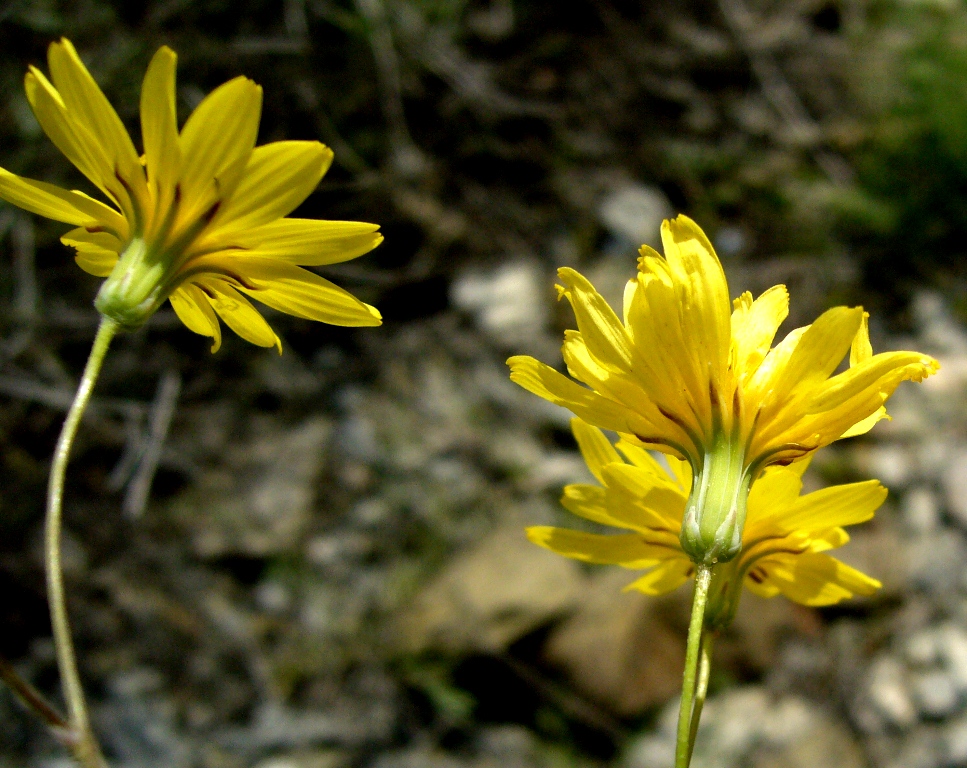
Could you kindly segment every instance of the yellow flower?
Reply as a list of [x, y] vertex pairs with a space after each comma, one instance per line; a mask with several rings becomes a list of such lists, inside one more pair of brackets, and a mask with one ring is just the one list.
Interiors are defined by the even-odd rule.
[[[915, 352], [891, 352], [873, 355], [863, 308], [836, 307], [822, 314], [812, 325], [793, 330], [773, 348], [774, 335], [789, 311], [786, 287], [775, 286], [754, 300], [747, 292], [731, 303], [724, 272], [704, 232], [683, 215], [662, 225], [663, 257], [647, 246], [641, 248], [637, 276], [628, 283], [620, 319], [584, 277], [568, 267], [560, 270], [560, 292], [573, 306], [579, 330], [566, 332], [562, 353], [570, 375], [588, 387], [584, 387], [531, 357], [518, 356], [508, 360], [512, 379], [528, 390], [566, 408], [592, 425], [624, 434], [629, 441], [687, 460], [696, 478], [682, 526], [682, 544], [697, 563], [726, 561], [739, 551], [749, 485], [767, 465], [789, 465], [839, 438], [862, 434], [887, 415], [883, 404], [903, 379], [920, 380], [938, 370], [935, 359]], [[851, 368], [832, 376], [848, 352]]]
[[374, 224], [284, 218], [313, 191], [332, 162], [332, 151], [316, 141], [282, 141], [255, 147], [261, 111], [261, 87], [241, 76], [218, 87], [199, 104], [179, 133], [176, 118], [175, 78], [176, 54], [165, 46], [158, 50], [148, 67], [141, 94], [141, 125], [144, 153], [140, 158], [124, 126], [67, 39], [50, 45], [48, 59], [52, 82], [33, 66], [25, 77], [26, 95], [42, 128], [58, 148], [113, 204], [108, 206], [83, 193], [20, 177], [0, 168], [0, 197], [26, 210], [76, 226], [61, 239], [75, 248], [78, 266], [93, 275], [106, 277], [95, 303], [101, 313], [127, 328], [139, 327], [169, 298], [178, 317], [194, 332], [214, 338], [212, 352], [221, 345], [219, 317], [242, 338], [261, 346], [281, 346], [279, 339], [246, 296], [293, 316], [344, 326], [380, 325], [379, 312], [330, 282], [301, 267], [339, 263], [368, 252], [383, 240]]
[[[768, 467], [752, 486], [748, 501], [748, 514], [739, 554], [730, 562], [714, 566], [706, 621], [709, 626], [725, 626], [732, 618], [742, 586], [766, 598], [781, 594], [798, 603], [813, 606], [829, 605], [854, 595], [871, 595], [881, 584], [825, 553], [844, 544], [850, 539], [842, 527], [868, 521], [886, 497], [886, 489], [875, 480], [831, 487], [801, 496], [801, 471], [808, 462], [800, 462], [790, 467]], [[614, 447], [599, 429], [573, 418], [572, 429], [589, 468], [601, 485], [570, 485], [565, 488], [561, 503], [571, 512], [593, 522], [630, 531], [624, 534], [604, 535], [551, 527], [532, 527], [526, 530], [531, 541], [556, 553], [590, 563], [612, 564], [649, 571], [626, 587], [656, 596], [677, 588], [695, 573], [695, 564], [679, 543], [679, 533], [691, 483], [689, 464], [667, 455], [670, 473], [634, 441], [622, 438]]]

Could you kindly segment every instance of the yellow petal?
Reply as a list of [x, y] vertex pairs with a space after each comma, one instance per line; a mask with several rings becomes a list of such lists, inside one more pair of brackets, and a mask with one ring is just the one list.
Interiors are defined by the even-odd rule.
[[378, 231], [379, 225], [357, 222], [332, 221], [285, 218], [247, 231], [232, 234], [225, 246], [236, 245], [247, 250], [250, 255], [275, 258], [304, 266], [319, 266], [339, 263], [350, 260], [370, 251], [382, 242], [383, 237]]
[[147, 200], [144, 174], [136, 151], [128, 133], [117, 114], [84, 65], [69, 40], [62, 38], [60, 42], [51, 44], [48, 50], [48, 62], [52, 79], [72, 119], [82, 125], [93, 138], [104, 150], [115, 174], [121, 175], [130, 191], [143, 207]]
[[82, 270], [97, 277], [106, 277], [111, 274], [118, 260], [118, 253], [107, 251], [90, 249], [92, 250], [78, 251], [75, 255], [75, 261]]
[[626, 408], [574, 382], [548, 366], [528, 356], [516, 356], [508, 359], [507, 363], [511, 370], [510, 376], [511, 380], [536, 395], [570, 410], [584, 421], [600, 428], [620, 432], [635, 432], [629, 425], [628, 412]]
[[565, 334], [565, 342], [562, 348], [562, 354], [569, 373], [576, 379], [608, 399], [625, 405], [636, 427], [630, 420], [625, 432], [632, 431], [642, 439], [652, 442], [659, 440], [677, 445], [691, 445], [690, 437], [677, 423], [669, 419], [656, 405], [631, 374], [608, 369], [600, 364], [590, 355], [581, 332], [568, 330]]
[[569, 511], [583, 518], [606, 526], [652, 534], [656, 533], [655, 529], [648, 526], [648, 522], [654, 522], [653, 516], [636, 514], [636, 510], [631, 505], [617, 506], [609, 503], [609, 495], [606, 489], [597, 486], [574, 484], [565, 487], [560, 503]]
[[931, 357], [914, 352], [899, 351], [878, 354], [858, 363], [846, 371], [830, 379], [816, 389], [807, 408], [810, 413], [817, 413], [831, 410], [868, 390], [890, 396], [901, 381], [910, 380], [920, 381], [938, 370], [939, 364]]
[[316, 141], [280, 141], [257, 147], [252, 152], [242, 178], [228, 202], [219, 212], [212, 224], [213, 230], [235, 231], [267, 224], [289, 214], [314, 190], [332, 161], [333, 153], [328, 147]]
[[211, 257], [211, 260], [198, 260], [199, 263], [226, 263], [228, 275], [239, 274], [242, 278], [244, 293], [281, 312], [303, 318], [340, 326], [377, 326], [381, 324], [381, 315], [375, 308], [361, 301], [343, 289], [315, 274], [292, 264], [269, 259], [241, 257], [230, 261]]
[[182, 160], [178, 134], [176, 104], [176, 75], [177, 55], [169, 48], [163, 45], [152, 58], [143, 81], [140, 108], [141, 124], [146, 166], [150, 182], [153, 186], [156, 203], [156, 218], [163, 218], [160, 210], [172, 204], [175, 185], [179, 178]]
[[770, 288], [753, 301], [748, 293], [736, 300], [731, 322], [735, 368], [742, 379], [746, 380], [753, 375], [768, 353], [778, 328], [788, 315], [789, 296], [785, 286], [780, 285]]
[[180, 136], [183, 168], [181, 186], [185, 208], [189, 215], [196, 215], [208, 209], [216, 202], [230, 197], [241, 179], [256, 141], [261, 111], [262, 89], [252, 81], [244, 77], [237, 77], [213, 90], [199, 105], [185, 123]]
[[668, 482], [656, 483], [655, 478], [632, 466], [613, 464], [607, 466], [603, 471], [609, 495], [609, 510], [613, 516], [624, 519], [640, 528], [644, 527], [679, 532], [686, 502], [686, 495], [674, 484]]
[[667, 484], [669, 480], [668, 474], [659, 462], [645, 449], [625, 439], [621, 439], [616, 447], [634, 467], [645, 472], [658, 483]]
[[791, 600], [805, 605], [816, 606], [830, 605], [855, 595], [871, 595], [882, 586], [880, 582], [847, 565], [825, 554], [807, 553], [800, 555], [775, 555], [757, 564], [757, 568], [765, 572], [769, 581]]
[[212, 354], [221, 347], [221, 328], [217, 317], [208, 298], [197, 286], [190, 284], [184, 284], [178, 288], [170, 295], [169, 299], [178, 317], [189, 329], [198, 334], [213, 338]]
[[892, 420], [888, 414], [885, 407], [881, 406], [877, 411], [856, 423], [841, 435], [841, 439], [859, 436], [868, 433], [880, 420]]
[[262, 347], [276, 346], [281, 355], [281, 341], [257, 310], [241, 295], [224, 281], [209, 279], [196, 281], [198, 285], [203, 289], [216, 313], [234, 332], [247, 341]]
[[118, 260], [118, 255], [121, 243], [118, 239], [108, 232], [91, 232], [80, 226], [61, 237], [61, 242], [76, 249], [75, 260], [79, 267], [90, 274], [100, 277], [105, 277], [110, 274]]
[[802, 485], [801, 477], [797, 472], [781, 467], [772, 467], [765, 470], [753, 484], [748, 496], [746, 527], [743, 534], [744, 541], [750, 541], [768, 534], [777, 528], [782, 531], [793, 530], [786, 525], [788, 510], [797, 501]]
[[28, 211], [55, 220], [74, 225], [91, 226], [102, 226], [116, 232], [120, 229], [126, 229], [124, 222], [118, 213], [105, 205], [79, 192], [68, 191], [48, 183], [22, 178], [0, 167], [0, 198]]
[[694, 572], [694, 566], [688, 558], [683, 555], [659, 564], [643, 576], [625, 587], [623, 591], [636, 591], [655, 596], [667, 593], [676, 589], [688, 580]]
[[828, 487], [801, 497], [781, 515], [781, 526], [789, 531], [800, 531], [819, 530], [831, 527], [853, 525], [871, 519], [876, 511], [886, 498], [887, 490], [876, 480]]
[[692, 474], [691, 467], [687, 461], [668, 454], [664, 454], [665, 459], [681, 490], [688, 494], [690, 491], [692, 483]]
[[72, 119], [62, 98], [56, 89], [38, 69], [31, 67], [25, 78], [25, 89], [28, 100], [41, 127], [58, 149], [93, 183], [117, 202], [128, 212], [132, 212], [130, 196], [118, 185], [110, 159], [106, 151], [83, 125]]
[[872, 347], [870, 340], [868, 323], [869, 313], [864, 312], [861, 323], [851, 346], [850, 359], [850, 368], [868, 360], [873, 356]]
[[624, 371], [630, 369], [632, 358], [630, 341], [621, 322], [611, 308], [586, 278], [570, 268], [562, 268], [557, 272], [565, 286], [563, 293], [570, 302], [576, 317], [578, 326], [591, 354], [599, 364], [611, 370]]
[[656, 564], [670, 555], [666, 546], [656, 546], [648, 542], [643, 535], [632, 534], [601, 535], [566, 529], [543, 526], [534, 526], [526, 529], [528, 539], [538, 545], [567, 557], [589, 563], [619, 565], [628, 568], [645, 568]]
[[814, 384], [824, 381], [831, 375], [849, 350], [862, 321], [863, 312], [861, 308], [836, 307], [825, 312], [804, 332], [781, 370], [776, 372], [771, 399], [772, 403], [782, 403], [796, 386]]
[[634, 339], [635, 351], [633, 372], [650, 398], [674, 421], [695, 436], [694, 460], [703, 452], [700, 445], [711, 429], [711, 411], [709, 389], [709, 364], [702, 347], [692, 342], [684, 325], [684, 298], [676, 286], [666, 261], [657, 256], [642, 257], [637, 289], [633, 294], [628, 312], [628, 335]]
[[590, 471], [598, 481], [603, 483], [602, 468], [611, 463], [623, 463], [621, 458], [611, 443], [601, 430], [589, 425], [577, 417], [570, 421], [573, 433], [583, 457]]
[[683, 291], [682, 299], [686, 302], [681, 313], [685, 336], [693, 346], [699, 348], [717, 385], [725, 375], [731, 342], [731, 303], [725, 274], [710, 242], [699, 226], [685, 215], [679, 215], [676, 219], [663, 221], [661, 232], [665, 258]]
[[92, 231], [84, 227], [78, 227], [67, 232], [60, 238], [62, 243], [72, 246], [79, 250], [102, 250], [112, 252], [116, 255], [120, 252], [123, 244], [116, 236], [109, 232], [97, 230]]

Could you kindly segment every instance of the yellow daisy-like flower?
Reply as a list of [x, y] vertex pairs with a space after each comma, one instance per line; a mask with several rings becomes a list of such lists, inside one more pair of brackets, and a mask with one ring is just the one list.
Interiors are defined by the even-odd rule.
[[26, 210], [76, 227], [61, 239], [77, 250], [76, 261], [87, 272], [105, 278], [95, 303], [101, 313], [126, 328], [137, 328], [168, 299], [188, 329], [214, 339], [213, 352], [221, 345], [220, 318], [241, 337], [260, 346], [282, 346], [274, 332], [246, 297], [252, 297], [280, 312], [341, 326], [376, 326], [382, 321], [377, 310], [303, 267], [333, 264], [363, 255], [383, 240], [375, 224], [285, 218], [314, 190], [331, 163], [332, 151], [316, 141], [282, 141], [255, 147], [263, 99], [261, 88], [246, 77], [237, 77], [214, 90], [196, 108], [179, 133], [176, 120], [175, 53], [164, 46], [152, 58], [143, 83], [140, 112], [144, 155], [139, 156], [127, 130], [67, 39], [49, 46], [50, 81], [34, 66], [25, 77], [26, 95], [42, 128], [58, 148], [113, 204], [108, 206], [83, 193], [20, 177], [0, 168], [0, 197]]
[[[840, 438], [861, 434], [886, 415], [884, 403], [902, 380], [920, 380], [939, 369], [934, 358], [915, 352], [899, 351], [873, 355], [868, 336], [867, 317], [862, 308], [836, 307], [824, 313], [811, 325], [791, 331], [777, 346], [771, 347], [778, 328], [788, 314], [788, 295], [784, 286], [773, 287], [754, 300], [748, 292], [731, 302], [724, 272], [707, 237], [693, 221], [683, 215], [662, 225], [664, 257], [645, 245], [641, 250], [637, 276], [627, 284], [623, 315], [620, 319], [585, 278], [569, 267], [559, 270], [560, 292], [573, 306], [579, 330], [566, 332], [562, 353], [569, 373], [586, 388], [529, 356], [508, 359], [512, 379], [529, 391], [565, 407], [585, 421], [688, 461], [695, 478], [682, 527], [682, 544], [697, 563], [726, 562], [740, 550], [748, 489], [762, 470], [769, 465], [787, 465]], [[846, 355], [850, 356], [850, 369], [832, 376]]]
[[[705, 622], [714, 629], [730, 623], [743, 586], [764, 598], [781, 594], [798, 603], [811, 606], [831, 605], [854, 595], [870, 595], [882, 585], [877, 581], [825, 553], [850, 540], [843, 527], [869, 520], [888, 495], [877, 480], [834, 486], [801, 496], [801, 471], [808, 462], [800, 462], [790, 467], [768, 467], [753, 485], [748, 498], [748, 514], [739, 553], [732, 561], [714, 567]], [[600, 430], [573, 418], [572, 429], [589, 468], [601, 485], [570, 485], [565, 488], [561, 503], [571, 512], [587, 520], [632, 532], [623, 534], [603, 535], [552, 527], [532, 527], [526, 530], [531, 541], [556, 553], [590, 563], [610, 564], [649, 571], [626, 587], [655, 596], [677, 588], [695, 573], [695, 564], [681, 546], [679, 534], [692, 480], [688, 463], [667, 455], [670, 473], [634, 440], [622, 439], [614, 447]]]

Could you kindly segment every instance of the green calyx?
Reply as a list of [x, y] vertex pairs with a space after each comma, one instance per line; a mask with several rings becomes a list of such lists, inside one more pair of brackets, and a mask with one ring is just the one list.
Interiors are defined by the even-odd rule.
[[168, 296], [169, 268], [164, 259], [159, 258], [143, 238], [134, 238], [121, 254], [112, 272], [101, 286], [94, 303], [101, 315], [114, 321], [125, 330], [134, 330], [143, 325], [160, 307]]
[[743, 446], [727, 434], [720, 433], [706, 453], [701, 466], [696, 472], [684, 514], [680, 539], [684, 551], [697, 563], [705, 565], [729, 561], [737, 555], [741, 548], [742, 534], [746, 517], [747, 503], [752, 477], [746, 466]]

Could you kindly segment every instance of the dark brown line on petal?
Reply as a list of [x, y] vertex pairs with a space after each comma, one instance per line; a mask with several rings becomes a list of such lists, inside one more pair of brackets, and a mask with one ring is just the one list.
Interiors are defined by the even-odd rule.
[[221, 206], [222, 202], [221, 200], [217, 200], [201, 217], [201, 220], [207, 224], [211, 222], [217, 213]]

